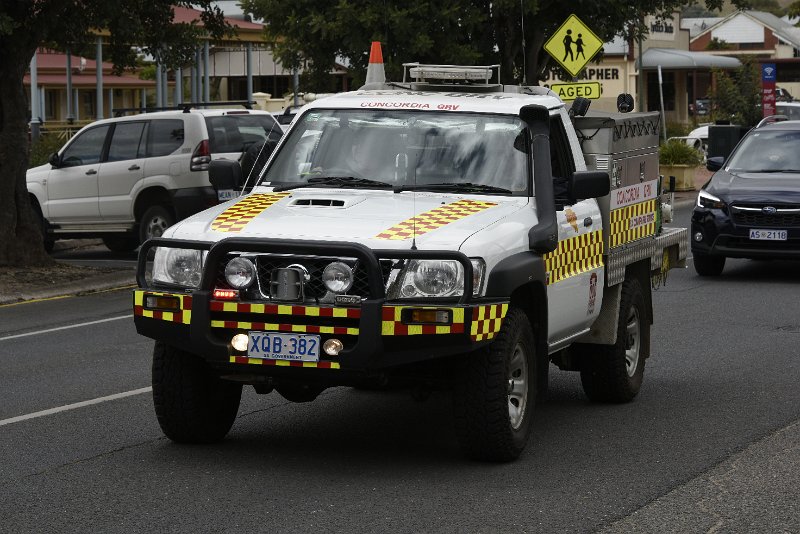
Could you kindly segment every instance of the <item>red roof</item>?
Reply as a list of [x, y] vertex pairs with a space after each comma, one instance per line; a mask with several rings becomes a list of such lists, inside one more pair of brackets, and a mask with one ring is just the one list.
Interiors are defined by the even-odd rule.
[[[104, 88], [150, 88], [155, 86], [155, 82], [151, 80], [143, 80], [133, 76], [122, 76], [108, 75], [104, 74], [102, 78], [102, 83]], [[37, 78], [37, 82], [40, 87], [57, 87], [61, 88], [66, 87], [67, 81], [66, 74], [39, 74]], [[72, 85], [77, 88], [96, 88], [96, 73], [90, 74], [72, 74]], [[30, 86], [30, 75], [26, 75], [23, 82], [25, 86]], [[175, 82], [169, 82], [171, 86]]]
[[[179, 23], [187, 23], [196, 22], [202, 25], [202, 20], [200, 16], [201, 11], [185, 7], [174, 6], [174, 16], [173, 21]], [[225, 21], [236, 28], [251, 30], [260, 30], [265, 27], [263, 24], [250, 22], [226, 17]]]

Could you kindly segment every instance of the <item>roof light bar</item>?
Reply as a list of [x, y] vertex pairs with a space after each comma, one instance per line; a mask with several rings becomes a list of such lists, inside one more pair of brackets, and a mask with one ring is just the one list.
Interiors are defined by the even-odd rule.
[[497, 72], [497, 79], [499, 84], [499, 71], [500, 65], [472, 66], [448, 65], [438, 65], [414, 63], [403, 63], [404, 71], [403, 82], [411, 81], [422, 82], [429, 80], [464, 81], [471, 81], [482, 80], [484, 83], [489, 84], [496, 68]]

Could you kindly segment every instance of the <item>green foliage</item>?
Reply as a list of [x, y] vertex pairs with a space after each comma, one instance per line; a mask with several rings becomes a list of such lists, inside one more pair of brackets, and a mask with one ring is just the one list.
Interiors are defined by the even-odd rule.
[[751, 58], [741, 57], [742, 66], [734, 71], [728, 71], [716, 70], [716, 89], [712, 96], [717, 106], [715, 113], [716, 118], [729, 119], [734, 123], [749, 127], [755, 126], [762, 119], [761, 98], [761, 75], [759, 67]]
[[[388, 80], [398, 80], [402, 71], [401, 63], [414, 61], [434, 63], [501, 64], [501, 80], [505, 83], [521, 82], [524, 78], [530, 84], [538, 84], [555, 63], [543, 50], [544, 43], [572, 13], [577, 13], [605, 43], [618, 34], [633, 38], [648, 33], [643, 18], [647, 14], [668, 13], [683, 6], [685, 0], [606, 0], [571, 2], [543, 0], [521, 2], [517, 0], [412, 0], [401, 2], [393, 0], [242, 0], [241, 5], [245, 11], [265, 20], [277, 56], [284, 66], [305, 65], [310, 71], [310, 90], [320, 91], [337, 57], [347, 58], [353, 72], [356, 87], [364, 80], [371, 40], [381, 41]], [[708, 9], [720, 9], [724, 0], [705, 0]], [[522, 15], [524, 15], [525, 50], [522, 46]], [[737, 6], [744, 5], [745, 0], [734, 0]]]
[[771, 13], [776, 16], [781, 17], [786, 14], [787, 10], [783, 8], [777, 0], [749, 0], [749, 9]]
[[727, 42], [716, 37], [712, 37], [709, 42], [706, 46], [706, 50], [727, 50], [733, 47]]
[[663, 144], [659, 147], [659, 163], [662, 165], [682, 165], [697, 166], [703, 164], [703, 158], [702, 153], [687, 144], [683, 140], [673, 139]]
[[667, 138], [686, 136], [690, 132], [691, 128], [689, 125], [679, 122], [667, 122], [666, 124]]
[[49, 133], [43, 132], [40, 136], [39, 141], [31, 146], [28, 168], [35, 167], [47, 163], [51, 154], [58, 151], [62, 147], [65, 142], [54, 133]]

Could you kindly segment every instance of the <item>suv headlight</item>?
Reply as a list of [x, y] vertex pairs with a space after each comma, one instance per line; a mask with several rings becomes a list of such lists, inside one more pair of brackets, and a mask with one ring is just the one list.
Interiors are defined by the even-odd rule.
[[[463, 295], [464, 287], [464, 269], [460, 262], [453, 260], [409, 260], [387, 292], [388, 299], [424, 297], [450, 297]], [[480, 296], [485, 269], [485, 262], [481, 259], [471, 259], [473, 270], [473, 296]]]
[[717, 197], [711, 194], [706, 191], [701, 189], [698, 194], [696, 206], [701, 207], [717, 209], [723, 209], [726, 205], [724, 201]]
[[195, 288], [199, 287], [202, 275], [203, 251], [199, 250], [162, 247], [156, 247], [153, 265], [153, 282], [189, 288]]

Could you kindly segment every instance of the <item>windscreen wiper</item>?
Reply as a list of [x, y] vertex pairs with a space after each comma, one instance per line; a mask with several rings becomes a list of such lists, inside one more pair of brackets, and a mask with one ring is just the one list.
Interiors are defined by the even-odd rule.
[[349, 176], [316, 176], [309, 178], [307, 182], [291, 183], [275, 186], [272, 191], [277, 192], [306, 187], [323, 186], [352, 187], [364, 186], [382, 188], [390, 188], [393, 186], [388, 183], [364, 178]]
[[409, 184], [396, 187], [392, 190], [396, 193], [404, 191], [423, 190], [431, 190], [435, 191], [439, 190], [465, 192], [484, 192], [495, 193], [512, 194], [513, 191], [500, 187], [482, 184], [467, 183], [445, 183], [423, 184]]

